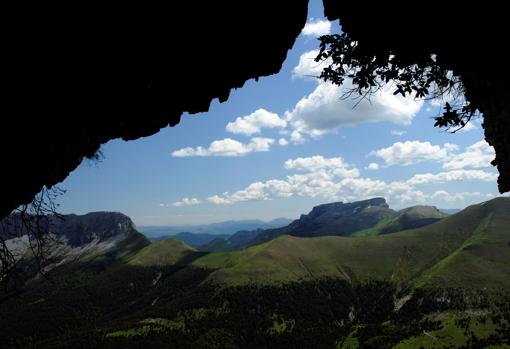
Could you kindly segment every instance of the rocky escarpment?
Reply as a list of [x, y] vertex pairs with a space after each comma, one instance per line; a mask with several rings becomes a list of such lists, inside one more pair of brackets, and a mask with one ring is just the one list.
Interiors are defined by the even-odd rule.
[[64, 236], [68, 241], [71, 246], [78, 246], [89, 243], [96, 240], [100, 242], [113, 238], [124, 239], [130, 235], [136, 233], [135, 225], [129, 217], [121, 213], [111, 212], [94, 212], [83, 215], [76, 215], [72, 214], [63, 216], [63, 219], [53, 217], [52, 220], [54, 223], [50, 231], [59, 236]]
[[288, 234], [296, 236], [344, 235], [349, 235], [355, 232], [375, 225], [380, 221], [394, 214], [394, 211], [390, 209], [384, 198], [374, 198], [372, 199], [349, 203], [335, 203], [325, 204], [314, 207], [310, 213], [306, 215], [302, 215], [299, 220], [295, 221], [288, 226]]
[[134, 224], [130, 218], [124, 214], [113, 212], [94, 212], [83, 215], [50, 215], [40, 216], [12, 214], [0, 221], [0, 239], [5, 242], [1, 245], [0, 274], [0, 284], [8, 289], [17, 287], [32, 279], [40, 276], [39, 272], [45, 273], [59, 266], [87, 260], [89, 263], [97, 258], [107, 264], [124, 260], [146, 246], [151, 242], [137, 231]]
[[320, 205], [315, 207], [307, 215], [303, 215], [286, 227], [282, 228], [265, 230], [256, 237], [254, 242], [259, 243], [270, 240], [280, 235], [289, 235], [305, 237], [329, 235], [334, 235], [347, 236], [362, 230], [373, 227], [382, 221], [396, 215], [395, 211], [390, 209], [384, 198], [373, 198], [371, 199], [349, 203], [338, 202]]
[[0, 236], [5, 240], [16, 238], [20, 238], [28, 234], [35, 235], [46, 236], [51, 235], [64, 242], [71, 248], [84, 246], [91, 243], [97, 244], [107, 241], [114, 241], [119, 242], [134, 235], [138, 234], [134, 224], [130, 218], [122, 213], [112, 212], [94, 212], [83, 215], [77, 215], [73, 214], [57, 216], [51, 215], [40, 217], [26, 216], [22, 219], [20, 214], [13, 214], [3, 219], [0, 223]]

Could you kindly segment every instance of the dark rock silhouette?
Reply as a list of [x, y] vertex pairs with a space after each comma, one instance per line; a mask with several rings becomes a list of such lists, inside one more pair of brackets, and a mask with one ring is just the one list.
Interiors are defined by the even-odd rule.
[[365, 3], [352, 1], [324, 0], [325, 14], [329, 20], [340, 20], [342, 31], [358, 43], [361, 52], [360, 61], [377, 56], [393, 53], [403, 65], [423, 65], [431, 54], [436, 54], [439, 65], [453, 71], [460, 79], [464, 87], [464, 92], [472, 107], [483, 113], [484, 120], [483, 125], [487, 142], [495, 148], [496, 157], [492, 163], [499, 170], [498, 186], [501, 193], [510, 191], [510, 73], [508, 67], [508, 54], [501, 51], [505, 41], [501, 34], [507, 31], [507, 16], [502, 6], [490, 3], [462, 4], [428, 3], [418, 9], [384, 3], [374, 4], [368, 9]]
[[[29, 202], [45, 186], [50, 187], [61, 181], [87, 157], [94, 157], [100, 145], [114, 138], [130, 140], [154, 134], [164, 127], [177, 125], [183, 112], [195, 113], [207, 110], [212, 99], [227, 100], [231, 88], [241, 88], [246, 80], [277, 73], [306, 20], [307, 0], [258, 1], [165, 3], [165, 8], [146, 9], [139, 6], [70, 6], [65, 9], [47, 4], [5, 9], [7, 31], [3, 46], [3, 112], [0, 141], [2, 162], [2, 199], [0, 205], [0, 217], [5, 216], [21, 204]], [[504, 50], [507, 19], [503, 6], [486, 3], [459, 7], [442, 3], [440, 7], [428, 3], [417, 10], [384, 3], [368, 6], [364, 3], [324, 0], [326, 16], [332, 20], [340, 18], [343, 30], [363, 44], [368, 53], [389, 50], [412, 63], [431, 53], [437, 53], [444, 63], [462, 77], [468, 98], [484, 113], [484, 125], [487, 141], [496, 148], [496, 157], [493, 164], [498, 166], [500, 192], [510, 191], [510, 102], [508, 57]]]
[[84, 157], [93, 157], [101, 144], [116, 138], [130, 140], [154, 134], [164, 127], [177, 125], [183, 112], [195, 113], [207, 111], [212, 99], [227, 100], [231, 89], [242, 87], [245, 81], [277, 73], [306, 21], [308, 0], [288, 0], [278, 1], [260, 0], [236, 2], [167, 2], [163, 8], [151, 8], [135, 5], [72, 6], [65, 11], [48, 5], [6, 9], [11, 22], [5, 23], [10, 29], [3, 46], [3, 81], [8, 90], [3, 96], [4, 104], [0, 138], [3, 182], [0, 218], [21, 204], [29, 202], [45, 186], [52, 186], [66, 178], [80, 163]]

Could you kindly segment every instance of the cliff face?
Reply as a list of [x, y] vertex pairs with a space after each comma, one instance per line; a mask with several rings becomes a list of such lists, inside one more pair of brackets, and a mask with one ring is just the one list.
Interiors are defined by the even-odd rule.
[[374, 198], [372, 199], [349, 203], [335, 203], [325, 204], [314, 207], [308, 215], [302, 215], [299, 220], [295, 221], [289, 225], [287, 234], [297, 236], [343, 235], [349, 235], [357, 231], [365, 229], [373, 226], [383, 219], [393, 215], [394, 211], [390, 210], [384, 198]]
[[22, 285], [30, 279], [39, 277], [38, 272], [47, 272], [61, 265], [85, 260], [92, 261], [97, 257], [106, 264], [124, 260], [143, 248], [149, 245], [150, 241], [136, 230], [135, 225], [129, 217], [121, 213], [113, 212], [95, 212], [82, 215], [73, 214], [57, 216], [53, 215], [39, 216], [12, 214], [0, 220], [0, 238], [9, 252], [2, 251], [4, 259], [0, 260], [0, 282], [8, 288], [17, 284]]
[[83, 215], [77, 215], [73, 214], [58, 216], [53, 215], [41, 217], [40, 219], [30, 218], [26, 218], [25, 222], [22, 222], [19, 214], [11, 215], [0, 221], [0, 237], [6, 240], [12, 238], [18, 238], [28, 233], [26, 227], [29, 226], [33, 228], [40, 227], [40, 232], [53, 234], [64, 239], [70, 247], [77, 247], [86, 245], [92, 242], [98, 243], [106, 241], [113, 238], [120, 241], [136, 233], [135, 225], [129, 217], [121, 213], [113, 212], [93, 212]]
[[80, 246], [91, 242], [96, 239], [100, 242], [113, 238], [123, 239], [135, 232], [135, 225], [129, 217], [123, 214], [114, 212], [95, 212], [82, 215], [66, 215], [62, 219], [53, 219], [53, 223], [51, 232], [57, 235], [66, 237], [70, 246]]
[[256, 244], [268, 241], [284, 234], [289, 235], [303, 237], [326, 236], [326, 235], [347, 236], [359, 231], [373, 227], [383, 221], [396, 215], [396, 212], [390, 209], [384, 198], [374, 198], [350, 203], [337, 202], [319, 205], [314, 207], [307, 215], [303, 214], [299, 219], [294, 221], [286, 227], [281, 228], [264, 230], [257, 235], [253, 240], [251, 244]]
[[30, 201], [44, 186], [51, 186], [63, 180], [86, 157], [93, 156], [101, 144], [116, 138], [130, 140], [154, 134], [164, 127], [177, 125], [183, 112], [195, 113], [207, 111], [212, 99], [227, 100], [231, 89], [242, 87], [245, 81], [277, 73], [305, 23], [307, 14], [307, 0], [259, 1], [235, 2], [166, 2], [164, 8], [148, 8], [130, 5], [72, 8], [63, 11], [46, 4], [41, 8], [10, 9], [12, 23], [4, 46], [3, 81], [10, 91], [3, 97], [5, 110], [1, 121], [0, 154], [7, 170], [3, 172], [2, 199], [0, 203], [0, 218], [19, 205]]

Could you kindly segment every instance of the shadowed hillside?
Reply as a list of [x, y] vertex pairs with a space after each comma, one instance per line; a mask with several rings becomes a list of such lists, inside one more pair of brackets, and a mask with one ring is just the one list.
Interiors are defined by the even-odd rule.
[[222, 253], [201, 253], [175, 239], [149, 242], [135, 230], [105, 251], [92, 250], [51, 270], [48, 277], [30, 280], [16, 297], [5, 297], [0, 291], [0, 348], [86, 348], [90, 347], [115, 348], [164, 347], [168, 345], [179, 348], [384, 348], [436, 348], [438, 344], [459, 348], [505, 346], [510, 332], [510, 313], [508, 293], [510, 286], [510, 198], [499, 198], [476, 205], [424, 227], [388, 234], [364, 237], [327, 236], [317, 237], [297, 237], [285, 235], [241, 251]]
[[[215, 280], [228, 283], [265, 282], [276, 282], [328, 276], [338, 277], [351, 281], [375, 278], [388, 280], [395, 279], [405, 282], [418, 278], [420, 286], [435, 283], [443, 277], [444, 286], [457, 279], [456, 283], [482, 287], [493, 285], [510, 287], [510, 256], [508, 244], [510, 240], [510, 198], [499, 198], [480, 204], [471, 206], [456, 215], [450, 216], [428, 226], [391, 234], [364, 238], [339, 237], [333, 236], [310, 238], [283, 236], [263, 244], [251, 247], [246, 250], [229, 253], [212, 253], [195, 261], [196, 266], [218, 268], [210, 277]], [[479, 258], [485, 261], [471, 271], [479, 273], [474, 276], [469, 269], [471, 264], [476, 265]], [[477, 278], [488, 283], [473, 282]]]

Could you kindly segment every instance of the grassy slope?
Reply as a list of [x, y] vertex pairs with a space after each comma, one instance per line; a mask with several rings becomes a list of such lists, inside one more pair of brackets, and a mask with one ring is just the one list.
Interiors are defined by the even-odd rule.
[[288, 236], [283, 236], [263, 244], [241, 251], [230, 253], [211, 253], [194, 261], [194, 266], [218, 269], [210, 277], [214, 281], [238, 284], [253, 281], [268, 283], [302, 279], [313, 277], [334, 276], [353, 281], [357, 279], [378, 278], [403, 282], [418, 278], [417, 285], [423, 286], [431, 284], [440, 285], [446, 277], [460, 284], [467, 282], [476, 287], [481, 279], [502, 286], [510, 286], [509, 280], [510, 260], [508, 251], [508, 242], [510, 238], [510, 199], [497, 199], [484, 204], [472, 206], [460, 213], [425, 227], [387, 235], [362, 238], [336, 237], [301, 238]]
[[196, 250], [179, 240], [170, 238], [164, 240], [154, 241], [149, 245], [142, 249], [129, 260], [129, 264], [133, 265], [144, 266], [169, 265], [175, 264], [177, 262], [185, 256], [192, 252], [196, 252]]
[[236, 250], [236, 247], [228, 240], [224, 238], [218, 238], [198, 247], [199, 251], [214, 251], [223, 252]]
[[[22, 294], [20, 299], [0, 304], [0, 313], [10, 314], [1, 323], [5, 333], [15, 333], [22, 325], [29, 330], [35, 323], [34, 343], [45, 343], [48, 348], [60, 343], [62, 347], [70, 347], [64, 341], [83, 336], [84, 343], [103, 334], [130, 333], [147, 329], [147, 319], [166, 321], [172, 326], [183, 325], [181, 314], [190, 314], [185, 323], [195, 330], [219, 324], [216, 318], [202, 326], [201, 313], [218, 311], [219, 307], [208, 309], [201, 297], [187, 298], [194, 287], [198, 287], [213, 269], [218, 269], [209, 276], [209, 280], [238, 284], [251, 281], [270, 283], [311, 277], [336, 276], [353, 281], [372, 277], [397, 280], [413, 279], [418, 286], [434, 286], [509, 287], [510, 253], [510, 199], [497, 199], [482, 205], [475, 205], [458, 214], [426, 227], [388, 235], [363, 238], [335, 237], [301, 238], [286, 236], [242, 251], [206, 254], [179, 269], [173, 264], [201, 254], [179, 241], [171, 239], [150, 243], [137, 233], [124, 242], [123, 248], [111, 256], [114, 261], [122, 261], [108, 268], [77, 268], [58, 275], [60, 288], [55, 288], [53, 283], [45, 283], [38, 289]], [[466, 343], [466, 337], [454, 320], [468, 315], [451, 311], [434, 315], [434, 319], [441, 317], [444, 328], [405, 339], [399, 344], [399, 348], [436, 347], [436, 343], [458, 345]], [[469, 326], [480, 336], [485, 337], [495, 330], [490, 318], [485, 326], [479, 325], [475, 316], [470, 316], [474, 319]], [[343, 343], [345, 348], [359, 340], [352, 335]], [[234, 295], [230, 300], [241, 299], [240, 304], [244, 304], [247, 297]], [[243, 320], [241, 318], [229, 321], [229, 327]], [[150, 340], [151, 336], [140, 336], [140, 343]], [[181, 308], [175, 308], [175, 299], [182, 301]], [[300, 298], [289, 297], [290, 301], [300, 304]], [[318, 293], [315, 289], [306, 295], [311, 298]], [[126, 341], [128, 348], [135, 337], [128, 337]], [[242, 307], [232, 313], [250, 312]], [[210, 270], [193, 269], [193, 266], [204, 267]], [[166, 338], [152, 347], [168, 342]], [[277, 329], [282, 325], [272, 325], [271, 329]], [[246, 328], [247, 324], [241, 323], [239, 328]], [[290, 324], [293, 317], [285, 318]], [[173, 339], [184, 335], [185, 330]], [[51, 337], [55, 332], [61, 337]], [[187, 279], [193, 279], [187, 287]]]
[[[359, 238], [330, 236], [311, 238], [284, 236], [241, 251], [205, 254], [193, 261], [192, 266], [216, 270], [210, 277], [210, 281], [231, 284], [241, 284], [249, 282], [271, 283], [322, 277], [338, 277], [352, 282], [373, 278], [389, 280], [399, 283], [407, 283], [413, 279], [416, 286], [460, 286], [468, 284], [483, 287], [487, 285], [498, 287], [510, 287], [510, 257], [508, 241], [510, 241], [510, 199], [500, 198], [472, 207], [429, 226], [386, 235]], [[172, 265], [196, 250], [178, 240], [168, 239], [153, 242], [137, 251], [130, 251], [129, 255], [123, 256], [131, 265], [142, 266]]]
[[453, 287], [468, 284], [477, 284], [481, 287], [488, 285], [506, 288], [510, 287], [510, 199], [498, 199], [496, 203], [492, 201], [477, 207], [471, 206], [463, 212], [463, 216], [480, 216], [480, 211], [485, 212], [485, 217], [481, 218], [481, 222], [470, 238], [465, 242], [449, 256], [433, 266], [422, 275], [418, 281], [418, 285], [424, 285], [439, 286], [447, 284]]
[[[398, 214], [391, 216], [377, 224], [376, 226], [354, 233], [353, 236], [361, 237], [378, 235], [388, 233], [396, 232], [412, 228], [413, 221], [417, 222], [424, 219], [441, 219], [447, 216], [447, 215], [438, 211], [434, 208], [430, 206], [413, 206], [399, 211]], [[420, 224], [421, 227], [426, 224]], [[418, 225], [413, 226], [418, 228]]]

